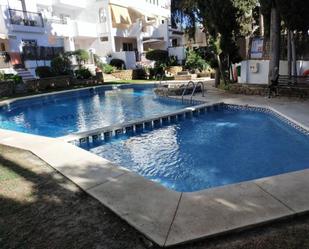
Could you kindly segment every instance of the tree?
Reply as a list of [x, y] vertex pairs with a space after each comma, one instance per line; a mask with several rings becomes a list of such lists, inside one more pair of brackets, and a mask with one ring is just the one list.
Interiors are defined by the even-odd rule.
[[281, 21], [279, 12], [277, 4], [275, 0], [272, 0], [271, 6], [270, 31], [270, 49], [271, 53], [269, 67], [269, 84], [272, 84], [272, 81], [276, 80], [277, 77], [279, 73], [280, 59], [280, 51], [281, 29]]
[[[190, 30], [194, 30], [197, 23], [197, 21], [203, 25], [205, 29], [205, 35], [209, 36], [209, 41], [216, 55], [218, 69], [216, 67], [216, 72], [221, 75], [226, 84], [227, 80], [225, 76], [225, 72], [228, 71], [230, 63], [240, 62], [239, 49], [236, 43], [237, 39], [245, 29], [248, 29], [248, 25], [241, 25], [244, 21], [244, 15], [252, 6], [256, 4], [255, 0], [252, 0], [245, 2], [241, 0], [199, 0], [195, 1], [189, 0], [183, 0], [179, 1], [173, 1], [173, 18], [174, 22], [181, 21], [182, 23], [185, 19], [185, 27], [187, 31]], [[216, 77], [216, 85], [218, 85], [220, 77]], [[194, 35], [193, 31], [188, 34]], [[246, 24], [249, 23], [248, 19]]]
[[[309, 21], [307, 17], [309, 10], [309, 6], [306, 1], [296, 0], [260, 0], [261, 8], [263, 13], [265, 17], [265, 34], [270, 36], [271, 46], [271, 56], [269, 72], [269, 84], [275, 73], [279, 68], [280, 54], [280, 35], [285, 28], [288, 34], [288, 48], [289, 74], [296, 74], [296, 48], [295, 41], [297, 33], [304, 41], [308, 37]], [[283, 20], [284, 26], [281, 25], [281, 19]], [[293, 59], [293, 63], [291, 63], [292, 57]], [[290, 70], [292, 66], [293, 70]]]
[[307, 16], [309, 12], [309, 6], [306, 2], [298, 0], [276, 0], [278, 5], [278, 9], [286, 27], [288, 35], [288, 73], [291, 77], [291, 75], [297, 75], [296, 52], [296, 38], [298, 34], [302, 39], [304, 35], [308, 37], [309, 24], [309, 20]]

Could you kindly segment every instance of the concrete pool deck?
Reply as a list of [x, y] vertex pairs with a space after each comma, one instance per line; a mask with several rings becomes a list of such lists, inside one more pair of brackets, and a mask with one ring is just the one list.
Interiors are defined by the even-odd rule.
[[[181, 193], [170, 190], [116, 165], [104, 159], [58, 139], [44, 137], [4, 130], [0, 130], [0, 143], [6, 145], [30, 151], [50, 165], [104, 205], [108, 207], [146, 236], [161, 246], [170, 246], [203, 238], [211, 237], [233, 231], [240, 230], [309, 211], [309, 169], [276, 176], [190, 193]], [[304, 127], [309, 127], [309, 101], [288, 100], [284, 98], [268, 99], [261, 97], [257, 97], [226, 94], [210, 87], [205, 99], [197, 95], [195, 99], [205, 100], [210, 104], [221, 102], [232, 104], [261, 106], [271, 108], [291, 118]]]

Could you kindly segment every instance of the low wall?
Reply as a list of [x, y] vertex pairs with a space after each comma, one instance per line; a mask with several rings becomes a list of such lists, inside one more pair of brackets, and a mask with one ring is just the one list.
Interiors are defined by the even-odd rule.
[[181, 66], [173, 66], [166, 68], [166, 71], [174, 76], [178, 74], [177, 73], [181, 72], [183, 71], [183, 67]]
[[266, 96], [268, 91], [268, 86], [266, 85], [258, 85], [240, 84], [230, 84], [229, 87], [229, 92], [236, 94], [253, 95]]
[[13, 95], [15, 87], [14, 81], [1, 81], [0, 84], [0, 97], [8, 97]]
[[145, 79], [146, 75], [145, 71], [141, 69], [136, 69], [134, 70], [118, 70], [112, 73], [113, 76], [119, 79], [126, 80], [141, 79]]
[[70, 77], [72, 76], [59, 76], [57, 77], [53, 77], [40, 79], [27, 81], [26, 84], [27, 89], [29, 92], [33, 92], [51, 89], [56, 88], [65, 88], [71, 85], [72, 78]]
[[[238, 83], [247, 84], [267, 84], [268, 82], [269, 66], [269, 60], [246, 60], [241, 62], [241, 74], [239, 78], [238, 79]], [[297, 75], [303, 75], [304, 72], [309, 69], [309, 61], [297, 61]], [[281, 60], [280, 63], [279, 74], [282, 75], [287, 75], [288, 73], [288, 62], [286, 61]]]

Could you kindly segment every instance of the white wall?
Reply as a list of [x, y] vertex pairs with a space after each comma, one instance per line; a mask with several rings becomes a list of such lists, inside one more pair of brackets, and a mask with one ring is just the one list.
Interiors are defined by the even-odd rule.
[[178, 62], [182, 62], [186, 57], [186, 55], [185, 48], [183, 47], [172, 47], [168, 49], [169, 53], [169, 56], [176, 56], [178, 58]]
[[[269, 60], [247, 60], [241, 62], [241, 77], [239, 77], [238, 81], [239, 83], [248, 84], [268, 84], [269, 64]], [[297, 69], [298, 75], [302, 75], [304, 71], [308, 70], [309, 68], [309, 61], [298, 61], [297, 64]], [[286, 61], [280, 61], [280, 67], [279, 74], [282, 75], [287, 75], [288, 73], [288, 62]], [[255, 72], [251, 72], [250, 68], [253, 64], [257, 64], [258, 70], [258, 72], [254, 73]]]
[[114, 52], [116, 53], [112, 53], [112, 58], [115, 59], [120, 59], [124, 61], [126, 65], [126, 69], [135, 69], [136, 67], [136, 59], [135, 52]]

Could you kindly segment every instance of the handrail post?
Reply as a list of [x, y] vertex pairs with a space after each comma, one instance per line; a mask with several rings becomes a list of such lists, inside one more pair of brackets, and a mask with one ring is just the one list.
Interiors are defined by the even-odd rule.
[[195, 83], [193, 81], [189, 81], [186, 86], [182, 94], [182, 104], [184, 100], [184, 95], [185, 95], [187, 90], [192, 83], [193, 87], [194, 90], [195, 86]]

